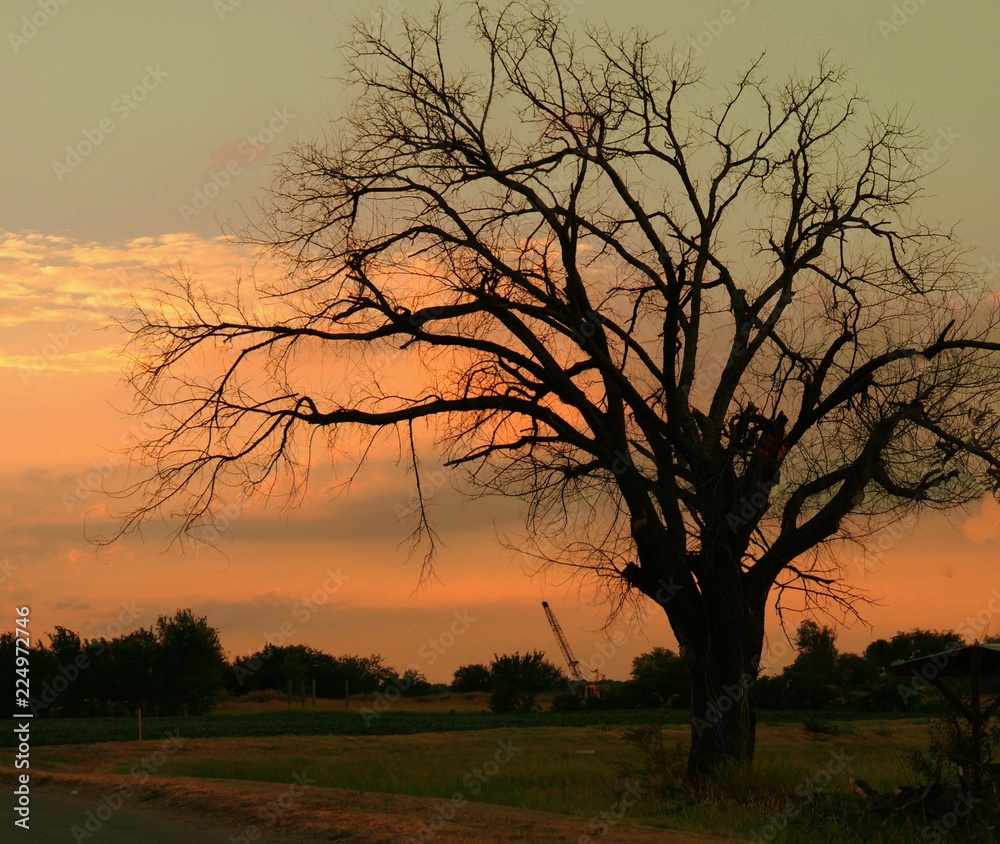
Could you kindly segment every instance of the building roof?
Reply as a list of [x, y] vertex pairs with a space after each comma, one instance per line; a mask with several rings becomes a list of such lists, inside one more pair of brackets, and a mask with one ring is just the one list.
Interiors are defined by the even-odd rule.
[[894, 676], [908, 676], [928, 670], [932, 666], [936, 669], [935, 676], [971, 676], [974, 662], [977, 658], [981, 676], [1000, 676], [1000, 644], [976, 644], [967, 646], [892, 664], [891, 669]]

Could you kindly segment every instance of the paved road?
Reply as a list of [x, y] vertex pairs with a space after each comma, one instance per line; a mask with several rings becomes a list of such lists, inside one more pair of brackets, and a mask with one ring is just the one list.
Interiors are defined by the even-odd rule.
[[31, 797], [30, 831], [14, 828], [15, 835], [3, 836], [4, 840], [29, 844], [126, 844], [230, 844], [234, 841], [243, 841], [242, 830], [226, 829], [219, 826], [211, 826], [209, 821], [186, 822], [172, 819], [159, 812], [143, 809], [128, 802], [113, 813], [100, 801], [53, 791], [34, 790]]

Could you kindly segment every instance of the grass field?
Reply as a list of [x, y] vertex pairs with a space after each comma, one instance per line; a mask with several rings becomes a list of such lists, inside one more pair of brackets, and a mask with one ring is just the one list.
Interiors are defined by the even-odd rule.
[[[758, 749], [753, 771], [726, 775], [707, 799], [687, 800], [680, 791], [665, 799], [655, 795], [642, 765], [664, 766], [627, 735], [654, 722], [651, 710], [606, 710], [498, 715], [487, 710], [485, 695], [445, 695], [397, 701], [389, 710], [375, 716], [372, 698], [352, 698], [350, 712], [341, 701], [319, 701], [316, 709], [279, 700], [226, 703], [211, 715], [183, 718], [143, 718], [144, 743], [136, 742], [136, 718], [42, 718], [32, 722], [32, 768], [65, 773], [122, 775], [155, 749], [167, 733], [184, 737], [185, 745], [155, 775], [229, 781], [290, 783], [296, 774], [307, 776], [317, 785], [367, 792], [411, 795], [445, 801], [455, 798], [579, 817], [582, 830], [599, 829], [601, 816], [614, 816], [623, 794], [641, 795], [625, 814], [635, 822], [679, 830], [706, 832], [742, 840], [785, 842], [870, 841], [887, 844], [938, 839], [898, 819], [874, 821], [864, 830], [838, 813], [840, 795], [857, 805], [848, 785], [851, 777], [863, 779], [883, 793], [914, 781], [907, 756], [928, 746], [928, 719], [878, 717], [840, 712], [767, 711], [758, 713]], [[689, 737], [687, 709], [661, 712], [663, 743], [681, 768]], [[994, 840], [965, 838], [957, 829], [949, 841]], [[0, 745], [11, 745], [13, 733], [1, 734]]]
[[[613, 809], [618, 796], [630, 781], [623, 767], [640, 760], [638, 751], [623, 741], [620, 726], [554, 727], [548, 726], [464, 732], [366, 736], [292, 736], [236, 738], [192, 738], [156, 775], [289, 783], [295, 774], [308, 776], [315, 784], [364, 791], [398, 793], [447, 799], [461, 793], [466, 799], [592, 818]], [[765, 829], [769, 815], [783, 811], [789, 799], [808, 802], [795, 791], [823, 771], [837, 770], [819, 793], [847, 793], [849, 776], [862, 777], [878, 788], [890, 788], [906, 781], [905, 752], [926, 745], [926, 727], [908, 720], [887, 726], [880, 722], [855, 722], [835, 736], [821, 736], [792, 725], [760, 727], [758, 759], [752, 776], [727, 782], [728, 801], [667, 810], [655, 801], [642, 799], [629, 813], [631, 819], [658, 826], [738, 836]], [[83, 748], [71, 745], [38, 747], [33, 752], [33, 767], [42, 771], [126, 774], [135, 761], [157, 745], [152, 740], [142, 743], [102, 743]], [[772, 840], [779, 841], [856, 841], [837, 829], [819, 829], [805, 819]], [[686, 742], [687, 729], [680, 725], [663, 728], [666, 742]], [[882, 841], [920, 840], [885, 836]], [[846, 760], [846, 766], [831, 765], [831, 760]]]

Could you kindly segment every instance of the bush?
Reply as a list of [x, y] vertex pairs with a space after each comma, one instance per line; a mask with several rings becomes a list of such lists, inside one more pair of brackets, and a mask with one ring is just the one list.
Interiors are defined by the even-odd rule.
[[534, 651], [523, 655], [517, 652], [500, 656], [495, 655], [489, 669], [493, 687], [508, 686], [527, 692], [544, 692], [566, 683], [566, 678], [556, 666], [544, 659], [544, 652]]
[[490, 669], [485, 665], [481, 664], [463, 665], [455, 671], [451, 687], [454, 691], [461, 692], [489, 691], [491, 687], [491, 678]]
[[689, 699], [690, 685], [688, 670], [684, 662], [668, 648], [656, 647], [652, 651], [641, 654], [633, 659], [631, 674], [631, 696], [635, 706], [659, 708], [666, 705], [671, 705], [676, 701], [685, 701]]
[[551, 705], [552, 711], [568, 712], [580, 710], [581, 704], [581, 697], [572, 691], [559, 692], [553, 697]]
[[534, 692], [516, 688], [508, 684], [501, 684], [491, 694], [488, 704], [490, 709], [496, 713], [519, 712], [532, 712], [535, 707], [536, 696]]

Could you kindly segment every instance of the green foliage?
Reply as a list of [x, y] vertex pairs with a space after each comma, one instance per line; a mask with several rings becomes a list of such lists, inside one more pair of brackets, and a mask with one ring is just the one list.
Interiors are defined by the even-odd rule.
[[537, 694], [557, 687], [566, 682], [566, 677], [556, 666], [546, 660], [543, 652], [533, 651], [523, 655], [518, 652], [499, 656], [495, 654], [489, 669], [492, 692], [488, 704], [494, 713], [531, 712], [535, 709]]
[[282, 668], [288, 659], [300, 664], [307, 684], [316, 681], [317, 695], [323, 698], [343, 698], [346, 690], [351, 694], [370, 693], [383, 688], [396, 677], [395, 672], [383, 663], [382, 657], [375, 655], [366, 657], [354, 656], [334, 656], [308, 646], [301, 645], [269, 646], [253, 654], [237, 657], [226, 675], [226, 687], [229, 692], [240, 695], [270, 690], [285, 692], [288, 684]]
[[[285, 790], [293, 772], [306, 770], [317, 786], [426, 796], [446, 801], [459, 790], [471, 801], [576, 815], [575, 832], [566, 840], [654, 840], [655, 830], [631, 830], [629, 822], [672, 829], [660, 835], [671, 840], [727, 840], [814, 844], [904, 844], [928, 840], [921, 829], [952, 808], [953, 800], [937, 801], [935, 811], [907, 826], [891, 813], [865, 815], [866, 805], [850, 790], [849, 777], [865, 779], [890, 803], [896, 804], [895, 788], [907, 781], [901, 754], [926, 744], [926, 727], [912, 720], [861, 720], [854, 736], [817, 740], [800, 729], [806, 713], [762, 713], [764, 723], [780, 717], [788, 727], [762, 730], [753, 770], [727, 770], [710, 786], [695, 792], [681, 780], [674, 792], [670, 779], [685, 767], [681, 753], [690, 735], [685, 712], [658, 711], [663, 727], [654, 733], [648, 711], [593, 713], [582, 712], [497, 715], [489, 713], [387, 713], [367, 729], [357, 713], [297, 710], [265, 715], [211, 715], [181, 719], [143, 719], [149, 741], [175, 729], [191, 739], [209, 735], [269, 736], [266, 753], [223, 753], [213, 742], [192, 741], [162, 769], [162, 776], [211, 778], [272, 783]], [[78, 741], [101, 742], [121, 727], [120, 739], [135, 740], [135, 719], [50, 719], [33, 725], [33, 770], [93, 771], [95, 758], [120, 767], [107, 771], [125, 776], [134, 761], [126, 749], [54, 746]], [[500, 738], [524, 749], [475, 795], [465, 788], [463, 778], [492, 757]], [[829, 783], [816, 779], [840, 750], [852, 759]], [[973, 839], [961, 826], [942, 838], [947, 844], [993, 840], [988, 833]], [[620, 821], [602, 838], [589, 823], [604, 812]], [[783, 817], [790, 804], [796, 813], [780, 833], [772, 837], [767, 828], [774, 817]], [[640, 798], [619, 816], [616, 801], [630, 788]], [[642, 728], [631, 743], [620, 740], [633, 726]], [[844, 713], [823, 713], [822, 718], [836, 722]], [[880, 738], [885, 724], [893, 726], [892, 735]], [[461, 732], [435, 735], [444, 729]]]
[[634, 705], [659, 707], [664, 706], [682, 706], [688, 703], [690, 696], [690, 682], [687, 666], [674, 652], [666, 648], [656, 647], [651, 651], [642, 654], [632, 659], [631, 686]]
[[110, 665], [105, 673], [109, 684], [107, 691], [111, 699], [116, 701], [121, 712], [129, 713], [142, 709], [148, 713], [154, 710], [157, 693], [157, 680], [156, 669], [159, 644], [153, 630], [141, 628], [106, 643]]
[[531, 712], [535, 709], [536, 697], [535, 692], [522, 688], [518, 688], [508, 683], [502, 682], [495, 685], [494, 690], [489, 699], [488, 704], [490, 710], [496, 713]]
[[755, 688], [756, 703], [762, 708], [820, 709], [838, 705], [874, 712], [919, 711], [939, 705], [939, 696], [932, 690], [912, 690], [905, 696], [900, 694], [900, 687], [905, 684], [891, 675], [892, 662], [948, 650], [963, 644], [960, 636], [952, 631], [931, 631], [919, 629], [898, 633], [889, 640], [881, 639], [870, 644], [863, 654], [840, 653], [836, 647], [836, 635], [832, 629], [820, 626], [811, 620], [805, 620], [798, 628], [795, 641], [798, 652], [795, 660], [778, 675], [760, 677]]
[[216, 700], [222, 685], [227, 663], [217, 630], [209, 625], [206, 617], [196, 618], [190, 608], [176, 611], [173, 617], [159, 616], [156, 626], [156, 672], [158, 683], [157, 703], [160, 714], [200, 714], [209, 710]]
[[[582, 727], [599, 725], [606, 729], [614, 725], [627, 726], [649, 725], [649, 709], [563, 712], [546, 711], [498, 714], [485, 711], [460, 711], [455, 713], [391, 711], [367, 723], [358, 711], [314, 711], [300, 707], [280, 712], [249, 714], [213, 714], [185, 717], [143, 717], [144, 731], [149, 736], [163, 735], [167, 731], [180, 730], [185, 737], [231, 737], [331, 735], [356, 736], [417, 734], [527, 727]], [[135, 740], [136, 722], [134, 717], [80, 717], [37, 719], [32, 728], [32, 744], [37, 746]], [[758, 725], [799, 725], [813, 714], [801, 711], [758, 712]], [[686, 733], [689, 728], [689, 716], [686, 710], [666, 710], [659, 713], [665, 725], [672, 725]], [[822, 714], [829, 720], [857, 720], [869, 716], [841, 711], [830, 711]], [[15, 743], [14, 732], [0, 732], [0, 747], [12, 747]]]
[[620, 764], [618, 771], [622, 787], [637, 783], [643, 793], [648, 794], [659, 801], [675, 802], [679, 799], [686, 801], [691, 795], [691, 783], [686, 775], [687, 763], [687, 749], [680, 741], [668, 745], [664, 736], [664, 716], [662, 710], [657, 710], [646, 723], [624, 730], [622, 735], [625, 742], [633, 747], [636, 752]]
[[835, 644], [836, 635], [832, 629], [818, 626], [813, 620], [806, 620], [798, 627], [796, 638], [797, 656], [793, 663], [785, 669], [782, 676], [785, 683], [784, 693], [789, 706], [797, 708], [816, 709], [828, 706], [837, 696], [835, 685], [838, 653]]
[[483, 664], [473, 664], [459, 667], [454, 674], [451, 687], [454, 691], [459, 692], [489, 691], [491, 686], [491, 676], [489, 667]]
[[889, 676], [892, 663], [938, 653], [965, 645], [962, 635], [953, 631], [939, 631], [916, 628], [909, 631], [896, 633], [890, 640], [880, 639], [873, 642], [866, 648], [864, 656], [867, 661], [876, 666], [881, 676], [885, 677]]
[[[67, 717], [134, 714], [140, 708], [147, 714], [203, 713], [211, 707], [221, 690], [226, 663], [217, 632], [204, 618], [195, 618], [190, 610], [179, 610], [173, 617], [161, 616], [155, 628], [140, 628], [113, 638], [85, 639], [75, 632], [58, 625], [50, 635], [48, 646], [37, 644], [31, 648], [31, 714], [40, 717], [53, 715]], [[0, 638], [0, 653], [5, 661], [13, 659], [14, 639]]]
[[[909, 767], [919, 785], [931, 783], [958, 783], [957, 772], [960, 766], [967, 777], [971, 777], [975, 769], [975, 747], [971, 727], [964, 718], [952, 709], [932, 720], [928, 728], [930, 740], [926, 752], [913, 752], [908, 756]], [[995, 778], [994, 759], [1000, 746], [1000, 725], [989, 721], [982, 740], [982, 765], [988, 779]], [[968, 706], [968, 699], [963, 702]]]
[[583, 703], [581, 695], [571, 691], [560, 692], [553, 696], [551, 704], [552, 711], [557, 712], [570, 712], [579, 710]]
[[393, 686], [399, 690], [402, 695], [414, 697], [425, 696], [432, 693], [434, 690], [433, 686], [429, 683], [424, 674], [415, 668], [408, 668], [401, 676], [392, 678], [387, 685]]
[[490, 665], [490, 674], [493, 688], [498, 691], [503, 685], [519, 691], [536, 693], [548, 691], [565, 683], [567, 679], [560, 669], [544, 658], [544, 652], [534, 651], [522, 655], [518, 652], [499, 656], [495, 655]]

